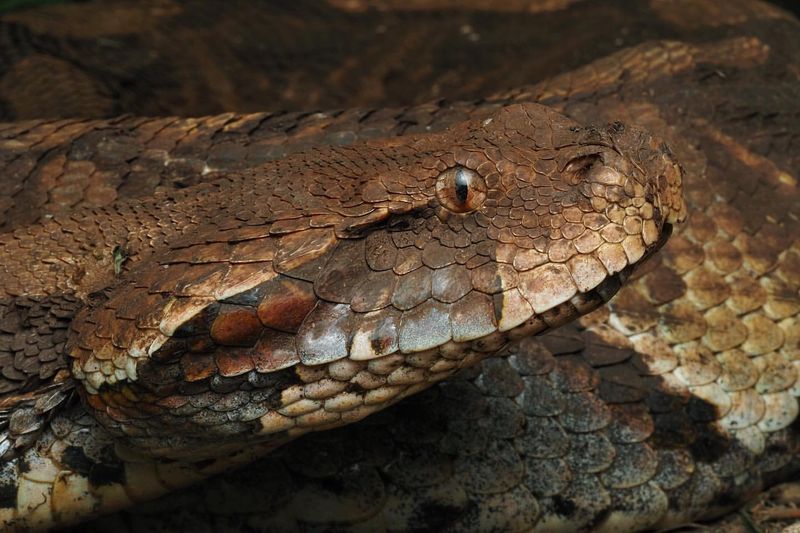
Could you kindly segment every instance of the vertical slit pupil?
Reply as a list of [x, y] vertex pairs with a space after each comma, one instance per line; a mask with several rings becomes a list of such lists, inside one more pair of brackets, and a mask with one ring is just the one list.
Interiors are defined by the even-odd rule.
[[456, 173], [454, 182], [455, 188], [455, 195], [460, 204], [464, 204], [467, 202], [469, 191], [470, 177], [464, 169], [459, 169]]

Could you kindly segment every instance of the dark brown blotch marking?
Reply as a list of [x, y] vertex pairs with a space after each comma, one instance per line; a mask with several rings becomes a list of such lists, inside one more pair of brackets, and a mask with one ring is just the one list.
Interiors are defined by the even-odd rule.
[[0, 481], [0, 508], [16, 508], [17, 504], [17, 484], [12, 480], [7, 480], [5, 481]]
[[268, 373], [260, 374], [254, 374], [250, 376], [249, 383], [258, 390], [261, 397], [258, 401], [264, 402], [264, 405], [270, 409], [277, 409], [282, 406], [281, 395], [284, 390], [295, 385], [299, 385], [304, 383], [297, 375], [293, 368], [288, 368]]
[[220, 374], [225, 377], [234, 377], [246, 373], [254, 368], [254, 364], [253, 359], [249, 353], [241, 349], [231, 348], [221, 348], [215, 357], [215, 362]]
[[125, 484], [125, 472], [123, 462], [115, 456], [112, 446], [108, 446], [101, 450], [99, 462], [96, 462], [87, 456], [81, 447], [73, 446], [67, 446], [64, 451], [61, 458], [64, 465], [70, 468], [79, 474], [87, 477], [92, 484], [98, 486], [114, 484]]
[[[730, 439], [718, 430], [711, 421], [720, 419], [720, 414], [715, 406], [697, 397], [692, 397], [688, 403], [669, 413], [653, 414], [655, 429], [651, 441], [656, 447], [672, 449], [688, 449], [695, 460], [708, 463], [712, 463], [725, 455], [731, 444]], [[679, 404], [680, 400], [676, 399], [671, 405]]]
[[347, 387], [345, 388], [345, 392], [347, 392], [361, 395], [365, 394], [369, 391], [360, 384], [351, 382], [352, 383], [348, 383]]
[[295, 334], [305, 318], [313, 308], [317, 300], [312, 284], [283, 276], [278, 277], [266, 283], [261, 293], [262, 299], [258, 307], [258, 317], [263, 325], [277, 330]]
[[713, 424], [704, 424], [699, 429], [697, 436], [690, 445], [689, 449], [694, 458], [700, 461], [711, 463], [722, 457], [731, 445], [730, 439], [718, 431]]
[[211, 326], [210, 336], [216, 343], [228, 346], [253, 346], [257, 341], [263, 331], [263, 327], [254, 308], [245, 306], [234, 306], [227, 303], [220, 306], [219, 311]]
[[370, 339], [370, 345], [374, 353], [381, 354], [388, 350], [394, 341], [392, 337], [385, 336], [381, 337], [380, 336], [376, 337], [375, 336]]
[[31, 469], [29, 462], [24, 458], [26, 457], [19, 457], [18, 462], [18, 470], [20, 474], [28, 473]]
[[577, 508], [578, 508], [573, 500], [569, 498], [566, 498], [560, 495], [554, 495], [551, 500], [553, 503], [553, 509], [557, 515], [567, 518], [573, 516]]
[[195, 337], [199, 335], [208, 335], [212, 324], [220, 311], [220, 304], [216, 303], [212, 303], [203, 309], [189, 320], [179, 326], [173, 333], [172, 338], [188, 338]]
[[[161, 347], [152, 354], [151, 359], [156, 362], [163, 363], [168, 363], [176, 360], [184, 354], [188, 348], [187, 343], [185, 338], [171, 338], [164, 343]], [[193, 342], [197, 339], [191, 339]]]
[[412, 517], [412, 523], [424, 524], [426, 528], [434, 530], [449, 529], [448, 526], [456, 525], [458, 519], [464, 515], [472, 508], [474, 513], [479, 511], [474, 504], [470, 502], [464, 507], [456, 506], [434, 501], [421, 504]]
[[[138, 382], [142, 384], [148, 391], [161, 395], [165, 394], [175, 389], [184, 379], [185, 373], [181, 367], [180, 360], [175, 359], [166, 363], [159, 361], [145, 361], [137, 367], [139, 378]], [[119, 390], [119, 384], [109, 385], [109, 390]]]
[[10, 460], [0, 465], [0, 508], [9, 508], [13, 509], [17, 507], [18, 475], [16, 460]]
[[206, 354], [186, 354], [181, 358], [180, 365], [184, 375], [188, 381], [193, 382], [202, 380], [210, 377], [215, 374], [216, 370], [212, 354], [204, 353]]

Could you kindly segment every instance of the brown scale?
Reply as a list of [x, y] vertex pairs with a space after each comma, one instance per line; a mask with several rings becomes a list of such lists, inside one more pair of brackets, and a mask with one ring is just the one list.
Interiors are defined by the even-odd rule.
[[[363, 239], [350, 240], [346, 239], [335, 246], [328, 236], [317, 247], [314, 240], [291, 241], [296, 233], [307, 233], [308, 222], [301, 218], [287, 218], [278, 221], [270, 227], [268, 234], [287, 235], [281, 238], [274, 257], [270, 253], [264, 257], [265, 261], [273, 257], [276, 269], [295, 277], [314, 280], [314, 290], [316, 297], [343, 304], [352, 304], [357, 290], [363, 285], [361, 281], [370, 270], [362, 258], [365, 252]], [[173, 293], [177, 299], [164, 300], [164, 304], [178, 317], [183, 313], [194, 314], [192, 298], [205, 297], [210, 286], [232, 285], [230, 262], [235, 255], [250, 257], [236, 250], [241, 244], [228, 244], [209, 234], [205, 239], [210, 245], [200, 248], [189, 242], [176, 241], [179, 245], [163, 262], [171, 267], [165, 273], [161, 272], [149, 282], [150, 292], [165, 292], [182, 280]], [[422, 250], [419, 259], [425, 266], [413, 268], [411, 272], [401, 277], [392, 294], [392, 304], [402, 310], [409, 310], [399, 324], [399, 333], [402, 340], [412, 334], [408, 328], [418, 328], [417, 324], [428, 323], [434, 316], [443, 316], [447, 308], [437, 304], [423, 305], [416, 309], [411, 309], [431, 297], [428, 291], [419, 292], [419, 287], [431, 286], [431, 269], [438, 269], [450, 265], [453, 261], [449, 255], [454, 250], [432, 239], [434, 233], [424, 230], [415, 237], [415, 244]], [[187, 361], [185, 368], [192, 380], [209, 378], [217, 372], [222, 376], [234, 376], [248, 372], [255, 368], [260, 370], [280, 368], [298, 361], [296, 356], [292, 357], [291, 339], [282, 340], [269, 332], [247, 331], [241, 329], [236, 334], [256, 348], [250, 354], [235, 350], [214, 357], [216, 370], [204, 369], [202, 365], [191, 364]], [[307, 325], [301, 334], [315, 336], [340, 328], [345, 332], [355, 325], [350, 323], [349, 312], [342, 314], [342, 310], [329, 304], [318, 304], [307, 318], [301, 316], [303, 311], [299, 312], [297, 319], [290, 319], [290, 324], [280, 324], [280, 318], [276, 318], [276, 324], [271, 324], [267, 309], [260, 305], [257, 313], [249, 312], [254, 327], [271, 326], [280, 330], [292, 330], [302, 317]], [[440, 343], [448, 340], [452, 333], [454, 340], [459, 340], [462, 335], [474, 335], [478, 329], [488, 335], [494, 328], [493, 301], [487, 297], [480, 297], [476, 294], [456, 304], [452, 311], [457, 316], [464, 314], [467, 329], [463, 334], [455, 328], [451, 333], [449, 325], [443, 324], [444, 331], [432, 326], [433, 336], [442, 335]], [[472, 288], [492, 294], [501, 290], [513, 289], [517, 284], [514, 271], [509, 268], [506, 275], [501, 267], [497, 285], [486, 284], [492, 279], [491, 269], [477, 268], [490, 258], [477, 263], [466, 255], [466, 267], [474, 269]], [[522, 290], [527, 292], [546, 291], [563, 284], [570, 275], [568, 270], [563, 267], [552, 271], [540, 280], [531, 280], [521, 284]], [[347, 356], [347, 336], [340, 338], [330, 337], [323, 346], [328, 353], [325, 358]], [[211, 339], [221, 344], [239, 344], [245, 341], [238, 339], [228, 343], [225, 334], [215, 335], [215, 331], [225, 330], [225, 311], [220, 310], [211, 328]], [[146, 325], [153, 329], [150, 337], [159, 335], [156, 329], [168, 328], [180, 333], [180, 320], [169, 325], [155, 323], [155, 315], [150, 314], [145, 323], [139, 318], [129, 324]], [[186, 349], [191, 351], [204, 350], [204, 343], [180, 341], [185, 348], [176, 347], [159, 349], [163, 356], [154, 356], [155, 360], [168, 360], [169, 354]], [[80, 359], [84, 371], [107, 373], [108, 363], [92, 362]], [[112, 304], [103, 304], [106, 308], [93, 322], [108, 324], [114, 314]], [[177, 377], [171, 373], [177, 371], [178, 367], [169, 367], [152, 374], [173, 382]], [[192, 265], [192, 271], [197, 273], [194, 281], [186, 283], [180, 273], [184, 264]], [[254, 212], [246, 213], [240, 210], [235, 215], [238, 219], [247, 220], [255, 216], [260, 220], [262, 216]], [[313, 357], [303, 355], [306, 346], [302, 343], [298, 346], [301, 361], [317, 361]], [[231, 233], [223, 237], [250, 246], [250, 244]], [[334, 218], [330, 221], [337, 225], [336, 233], [354, 225], [344, 226]], [[310, 312], [312, 300], [309, 296], [300, 308]], [[146, 287], [148, 275], [144, 274], [137, 282], [137, 286]], [[110, 355], [102, 349], [98, 352], [98, 359], [107, 361]], [[587, 134], [591, 138], [602, 138], [602, 133], [590, 129]], [[335, 248], [334, 260], [318, 261]], [[253, 276], [262, 268], [256, 263], [248, 263], [241, 266], [252, 265]], [[403, 283], [414, 291], [407, 293], [413, 300], [404, 297]], [[369, 211], [354, 211], [348, 207], [350, 215], [361, 216]], [[309, 206], [312, 210], [318, 205], [318, 199], [311, 197]], [[210, 191], [228, 189], [227, 183], [223, 182]], [[481, 253], [481, 245], [474, 249], [480, 254], [489, 255], [490, 245]], [[401, 341], [399, 348], [403, 350], [414, 349]], [[344, 154], [343, 150], [337, 150], [332, 153], [334, 158]], [[277, 286], [268, 290], [262, 298], [278, 290]], [[326, 189], [324, 194], [329, 197], [338, 195]], [[246, 284], [246, 278], [237, 273], [236, 277]], [[289, 299], [290, 308], [296, 306], [295, 299]], [[96, 338], [104, 339], [101, 327]], [[550, 304], [541, 301], [541, 311]], [[352, 271], [353, 266], [360, 266], [362, 270]], [[388, 346], [380, 345], [380, 351], [386, 350]], [[213, 215], [216, 221], [225, 218]], [[271, 242], [264, 248], [272, 250]], [[292, 250], [291, 256], [287, 254], [286, 249]], [[435, 219], [428, 217], [429, 225]], [[131, 301], [126, 295], [122, 300]], [[291, 263], [284, 259], [291, 257]], [[109, 315], [102, 319], [102, 314]], [[555, 314], [551, 319], [556, 320]]]
[[[701, 165], [695, 168], [691, 200], [706, 212], [666, 250], [673, 254], [637, 281], [638, 297], [625, 290], [613, 303], [614, 326], [645, 332], [657, 327], [660, 312], [667, 309], [681, 347], [674, 351], [656, 335], [627, 338], [590, 326], [593, 340], [602, 339], [601, 352], [584, 340], [588, 334], [556, 335], [553, 341], [530, 346], [506, 360], [486, 361], [480, 374], [466, 372], [449, 406], [435, 407], [448, 396], [446, 387], [383, 420], [385, 430], [351, 428], [337, 436], [325, 435], [314, 441], [331, 449], [344, 449], [353, 459], [324, 481], [291, 469], [308, 448], [299, 447], [281, 463], [304, 484], [261, 523], [286, 519], [300, 527], [314, 527], [313, 520], [296, 512], [308, 496], [339, 506], [361, 490], [390, 495], [371, 506], [368, 501], [350, 524], [402, 527], [442, 526], [421, 510], [432, 502], [448, 506], [447, 524], [452, 528], [475, 526], [528, 529], [562, 519], [569, 527], [659, 527], [717, 513], [750, 494], [789, 463], [798, 443], [790, 428], [770, 430], [772, 422], [763, 419], [794, 381], [786, 362], [793, 357], [787, 336], [796, 339], [795, 294], [782, 289], [796, 259], [794, 244], [771, 233], [755, 235], [765, 223], [758, 216], [742, 217], [736, 204], [712, 202]], [[528, 422], [491, 442], [498, 429], [486, 430], [480, 424], [491, 424], [500, 401], [513, 397]], [[582, 412], [598, 415], [603, 409], [589, 409], [593, 397], [610, 403], [611, 423], [586, 434], [564, 432], [564, 425], [580, 422]], [[719, 136], [712, 136], [708, 169], [723, 168], [728, 176], [743, 178], [742, 167], [726, 162], [731, 152], [714, 148]], [[400, 421], [409, 418], [428, 420], [439, 415], [449, 430], [427, 429], [408, 436]], [[536, 393], [515, 397], [515, 383], [553, 374]], [[766, 456], [741, 444], [762, 421]], [[369, 444], [391, 434], [392, 453], [376, 452], [361, 443], [367, 434]], [[402, 446], [407, 442], [426, 450], [424, 466], [416, 465]], [[324, 491], [330, 479], [346, 480], [353, 491], [343, 495]], [[713, 383], [732, 393], [727, 401], [705, 396]], [[697, 396], [676, 388], [668, 376], [673, 373], [690, 383]], [[563, 359], [576, 380], [564, 383], [555, 361]], [[205, 486], [209, 496], [234, 483], [225, 480]], [[542, 357], [543, 352], [550, 357], [549, 363], [518, 362], [523, 355]], [[569, 420], [560, 420], [565, 396], [572, 400]], [[751, 388], [757, 383], [772, 395], [767, 401]], [[492, 450], [491, 470], [479, 468], [491, 459], [474, 450]], [[354, 464], [366, 470], [357, 482], [350, 473]], [[367, 481], [379, 471], [386, 483], [376, 486]], [[796, 207], [796, 194], [784, 189], [791, 208]], [[724, 418], [732, 433], [709, 422]], [[568, 454], [574, 446], [588, 451], [583, 457]], [[232, 528], [238, 519], [214, 514]], [[713, 287], [729, 293], [721, 302]], [[523, 410], [551, 408], [535, 416]], [[598, 323], [610, 318], [607, 313], [590, 319]], [[377, 460], [392, 467], [371, 468]], [[270, 483], [261, 478], [257, 486], [263, 490]], [[781, 345], [776, 327], [787, 335]], [[434, 477], [430, 472], [458, 472]], [[490, 401], [476, 391], [493, 394]], [[565, 391], [564, 386], [590, 390]], [[690, 109], [693, 97], [683, 96]], [[251, 506], [263, 514], [263, 504]], [[461, 435], [458, 448], [450, 444]], [[277, 468], [272, 461], [265, 472]]]
[[[581, 476], [578, 482], [576, 482], [577, 489], [573, 489], [571, 493], [580, 492], [583, 498], [585, 498], [588, 502], [599, 494], [602, 496], [602, 490], [598, 491], [588, 491], [584, 494], [580, 489], [583, 487], [589, 487], [596, 488], [590, 481], [586, 479], [586, 476]], [[527, 500], [519, 500], [516, 498], [525, 498], [525, 490], [518, 490], [514, 493], [514, 497], [511, 501], [515, 503], [522, 501], [527, 504], [531, 505], [523, 505], [520, 507], [527, 509], [536, 509], [540, 508], [535, 501]], [[568, 505], [569, 499], [567, 502], [559, 501], [557, 506], [560, 511], [566, 512], [570, 506]], [[601, 504], [610, 500], [607, 497], [604, 501], [602, 497], [596, 499], [601, 505], [597, 506], [596, 509], [601, 510], [605, 507]], [[697, 446], [697, 451], [707, 453], [710, 448], [708, 445]], [[693, 497], [696, 493], [696, 491], [687, 491], [686, 502], [684, 503], [691, 503], [691, 499], [689, 495]], [[462, 476], [469, 476], [470, 469], [459, 470]], [[510, 506], [497, 506], [498, 500], [496, 499], [491, 502], [497, 507], [506, 508]], [[491, 449], [498, 450], [506, 449], [509, 447], [504, 447], [501, 445]], [[658, 498], [649, 498], [648, 501], [656, 502], [663, 501]], [[615, 497], [615, 505], [620, 503], [619, 497]], [[638, 493], [640, 497], [643, 494], [648, 494], [647, 491]], [[485, 471], [480, 476], [486, 476]], [[499, 500], [501, 501], [505, 501], [510, 503], [509, 500]], [[511, 477], [517, 479], [516, 475]], [[497, 465], [502, 466], [502, 462]], [[725, 472], [730, 472], [728, 468]], [[648, 469], [644, 468], [642, 469], [646, 471]], [[505, 453], [501, 455], [505, 457]], [[684, 65], [689, 63], [685, 62]], [[570, 492], [566, 493], [570, 495]]]

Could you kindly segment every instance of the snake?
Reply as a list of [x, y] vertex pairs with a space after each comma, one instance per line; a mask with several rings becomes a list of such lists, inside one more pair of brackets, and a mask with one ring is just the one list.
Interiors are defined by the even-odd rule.
[[[797, 110], [797, 75], [779, 38], [758, 32], [755, 24], [746, 33], [702, 43], [645, 42], [538, 83], [459, 104], [444, 101], [384, 110], [216, 115], [198, 119], [142, 118], [35, 120], [4, 125], [2, 146], [11, 193], [4, 201], [3, 267], [3, 429], [0, 518], [6, 527], [24, 530], [62, 526], [157, 496], [271, 452], [239, 490], [242, 473], [215, 479], [171, 498], [201, 498], [176, 525], [164, 509], [118, 519], [138, 530], [214, 523], [229, 530], [517, 530], [662, 528], [717, 515], [794, 470], [800, 250], [797, 240], [797, 137], [790, 132]], [[764, 3], [739, 2], [717, 21], [723, 28], [755, 19], [796, 37], [797, 21]], [[664, 16], [677, 16], [665, 2], [651, 3]]]

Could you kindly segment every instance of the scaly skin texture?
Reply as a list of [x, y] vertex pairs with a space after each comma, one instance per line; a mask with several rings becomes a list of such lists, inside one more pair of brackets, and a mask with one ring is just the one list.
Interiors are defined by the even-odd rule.
[[[308, 438], [268, 460], [243, 483], [240, 473], [105, 524], [143, 529], [261, 528], [265, 530], [447, 528], [461, 530], [527, 530], [533, 527], [633, 528], [660, 527], [715, 514], [730, 507], [779, 476], [792, 472], [797, 440], [789, 425], [796, 416], [794, 359], [797, 353], [797, 161], [796, 108], [797, 80], [785, 63], [787, 37], [730, 39], [700, 47], [670, 42], [634, 49], [542, 85], [503, 95], [497, 102], [537, 97], [583, 119], [636, 121], [668, 139], [689, 173], [691, 223], [663, 257], [607, 310], [586, 319], [576, 330], [514, 347], [509, 358], [488, 361], [478, 370], [383, 418], [369, 418], [370, 425]], [[743, 4], [711, 19], [722, 25], [773, 12], [756, 3]], [[436, 118], [486, 104], [457, 106], [431, 105], [416, 116]], [[323, 129], [337, 118], [335, 113], [306, 119], [322, 121]], [[178, 501], [188, 511], [175, 516], [170, 507]], [[669, 14], [668, 4], [654, 1], [651, 6]], [[358, 138], [358, 130], [331, 139]], [[672, 15], [674, 24], [682, 23], [680, 10]], [[251, 124], [270, 121], [263, 114]], [[381, 127], [394, 131], [390, 120]]]
[[[473, 372], [365, 425], [313, 436], [283, 450], [254, 469], [228, 476], [129, 514], [96, 524], [97, 528], [239, 530], [244, 527], [266, 530], [401, 530], [423, 528], [462, 530], [525, 530], [542, 527], [627, 529], [670, 526], [723, 513], [773, 481], [796, 472], [796, 365], [798, 332], [797, 135], [788, 132], [797, 116], [797, 79], [773, 68], [785, 59], [781, 47], [750, 39], [734, 39], [696, 48], [672, 43], [632, 50], [560, 79], [510, 95], [542, 98], [579, 117], [621, 116], [647, 126], [668, 138], [687, 170], [690, 221], [632, 286], [623, 290], [610, 307], [582, 321], [581, 327], [516, 347], [508, 359], [492, 359]], [[614, 65], [641, 65], [668, 55], [672, 62], [636, 83], [629, 82]], [[601, 89], [574, 82], [592, 79], [591, 72], [606, 73]], [[771, 71], [776, 75], [773, 85], [763, 86]], [[664, 90], [670, 75], [676, 89]], [[187, 512], [171, 514], [177, 504]], [[720, 72], [709, 83], [707, 72]]]
[[[485, 118], [458, 123], [445, 130], [307, 151], [187, 189], [61, 216], [0, 236], [4, 316], [6, 320], [4, 464], [2, 483], [12, 495], [2, 511], [5, 526], [21, 529], [69, 523], [90, 512], [109, 510], [166, 491], [159, 467], [175, 471], [165, 483], [179, 485], [254, 456], [306, 432], [352, 423], [497, 352], [511, 339], [537, 334], [566, 322], [608, 300], [635, 265], [654, 251], [684, 214], [680, 171], [663, 142], [617, 122], [604, 129], [586, 128], [535, 103], [501, 107]], [[50, 342], [64, 369], [18, 345]], [[33, 318], [70, 323], [66, 343], [55, 344], [59, 329], [43, 327]], [[82, 309], [73, 317], [64, 301]], [[178, 462], [146, 461], [149, 456]], [[31, 313], [29, 301], [41, 306]]]
[[[626, 530], [670, 527], [721, 514], [753, 496], [764, 487], [798, 472], [797, 402], [800, 266], [797, 136], [791, 129], [798, 116], [798, 81], [782, 74], [766, 89], [763, 81], [781, 56], [781, 49], [752, 38], [735, 38], [697, 48], [668, 43], [626, 51], [570, 75], [508, 94], [504, 98], [540, 98], [581, 119], [619, 117], [641, 124], [665, 137], [685, 166], [689, 221], [609, 305], [581, 320], [579, 325], [510, 347], [507, 358], [493, 358], [409, 402], [358, 425], [305, 438], [243, 472], [232, 473], [126, 514], [98, 521], [93, 530], [147, 530], [378, 531], [421, 529], [482, 531], [548, 529]], [[669, 53], [671, 67], [636, 81], [620, 80], [616, 66], [646, 64]], [[585, 90], [591, 72], [605, 72], [604, 83]], [[721, 73], [709, 81], [708, 71]]]

